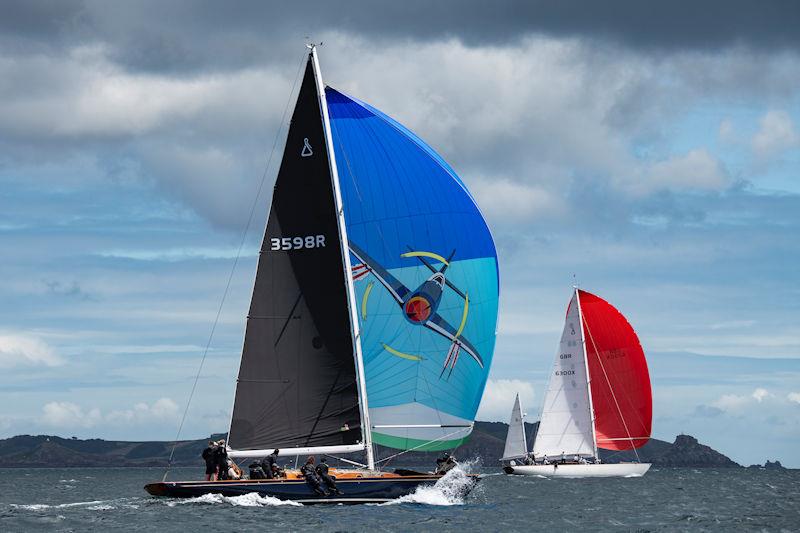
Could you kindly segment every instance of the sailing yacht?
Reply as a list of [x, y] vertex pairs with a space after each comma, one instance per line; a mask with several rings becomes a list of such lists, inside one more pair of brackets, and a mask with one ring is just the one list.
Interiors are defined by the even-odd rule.
[[[652, 411], [652, 393], [647, 363], [637, 335], [623, 315], [610, 304], [598, 296], [576, 288], [568, 307], [564, 328], [545, 396], [539, 425], [532, 452], [528, 453], [524, 438], [524, 426], [518, 397], [513, 408], [503, 461], [508, 474], [556, 477], [637, 477], [646, 474], [651, 464], [639, 462], [636, 450], [648, 442], [651, 433]], [[616, 451], [633, 450], [638, 461], [604, 465], [599, 461], [598, 448]]]
[[[469, 191], [450, 166], [431, 148], [401, 124], [371, 106], [323, 84], [316, 47], [311, 44], [273, 194], [250, 304], [227, 444], [228, 457], [249, 461], [277, 450], [289, 460], [316, 453], [335, 457], [347, 453], [356, 469], [330, 469], [343, 496], [317, 497], [296, 470], [277, 480], [201, 481], [166, 481], [145, 486], [152, 495], [188, 497], [211, 492], [231, 496], [251, 493], [308, 503], [351, 503], [384, 501], [409, 494], [419, 486], [436, 482], [442, 475], [404, 470], [384, 471], [380, 465], [409, 450], [427, 451], [452, 450], [470, 435], [490, 367], [495, 341], [499, 289], [496, 251], [489, 229]], [[399, 451], [381, 459], [375, 457], [376, 444]]]

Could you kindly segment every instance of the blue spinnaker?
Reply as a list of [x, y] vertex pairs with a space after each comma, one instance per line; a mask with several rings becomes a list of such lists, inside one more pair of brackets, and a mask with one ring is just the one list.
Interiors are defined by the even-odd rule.
[[347, 228], [360, 326], [369, 406], [374, 442], [399, 449], [441, 450], [455, 447], [468, 436], [484, 390], [494, 350], [499, 290], [496, 250], [488, 228], [473, 198], [455, 172], [437, 153], [404, 126], [370, 106], [328, 87], [326, 93]]

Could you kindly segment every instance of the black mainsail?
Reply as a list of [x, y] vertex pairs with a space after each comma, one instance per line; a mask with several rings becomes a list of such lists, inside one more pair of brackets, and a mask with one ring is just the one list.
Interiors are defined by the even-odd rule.
[[303, 453], [322, 448], [343, 452], [364, 449], [351, 323], [335, 196], [313, 55], [309, 54], [274, 191], [270, 213], [260, 253], [254, 289], [248, 316], [228, 443], [233, 456], [253, 456], [275, 448]]

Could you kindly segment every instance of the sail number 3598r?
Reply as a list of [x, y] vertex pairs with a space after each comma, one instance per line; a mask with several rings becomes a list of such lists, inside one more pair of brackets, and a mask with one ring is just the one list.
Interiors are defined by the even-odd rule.
[[307, 249], [325, 247], [325, 235], [311, 235], [309, 236], [286, 237], [280, 238], [270, 238], [271, 250], [286, 250]]

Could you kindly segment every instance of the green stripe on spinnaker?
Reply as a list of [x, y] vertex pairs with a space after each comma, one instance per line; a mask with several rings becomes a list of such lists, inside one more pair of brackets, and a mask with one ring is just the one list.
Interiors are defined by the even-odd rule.
[[450, 450], [462, 444], [468, 439], [469, 435], [462, 438], [451, 440], [425, 441], [427, 440], [400, 437], [373, 432], [372, 437], [373, 442], [385, 446], [397, 449], [405, 450], [424, 451], [435, 451]]

